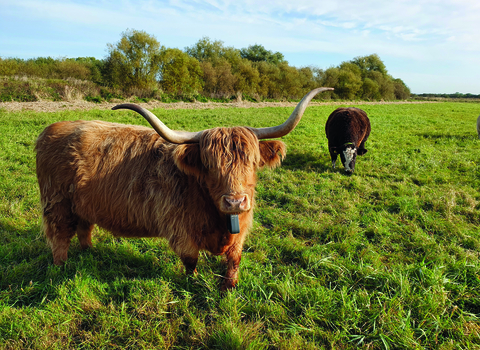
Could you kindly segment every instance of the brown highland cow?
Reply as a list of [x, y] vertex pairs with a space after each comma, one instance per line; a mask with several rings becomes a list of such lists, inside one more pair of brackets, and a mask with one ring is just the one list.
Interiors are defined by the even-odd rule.
[[216, 128], [195, 132], [173, 131], [166, 127], [155, 115], [139, 106], [131, 104], [118, 105], [112, 109], [130, 109], [139, 113], [149, 121], [153, 128], [96, 121], [65, 121], [52, 124], [41, 133], [36, 144], [37, 157], [36, 162], [43, 212], [43, 225], [47, 240], [52, 249], [54, 263], [58, 265], [66, 261], [71, 238], [76, 234], [83, 249], [91, 247], [91, 234], [95, 224], [112, 232], [117, 237], [164, 237], [184, 264], [187, 273], [195, 272], [200, 249], [217, 255], [225, 254], [228, 266], [222, 290], [233, 288], [238, 281], [238, 271], [244, 240], [252, 224], [257, 169], [265, 166], [272, 168], [279, 166], [286, 152], [284, 143], [276, 140], [258, 141], [262, 139], [282, 137], [292, 131], [300, 120], [310, 100], [318, 93], [333, 88], [318, 88], [307, 94], [297, 106], [286, 122], [278, 126], [258, 129], [247, 127]]

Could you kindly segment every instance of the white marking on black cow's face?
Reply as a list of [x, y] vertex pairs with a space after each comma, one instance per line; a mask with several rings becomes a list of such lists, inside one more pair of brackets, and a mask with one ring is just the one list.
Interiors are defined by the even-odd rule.
[[347, 172], [353, 172], [354, 168], [357, 150], [356, 148], [347, 147], [343, 152], [344, 160], [345, 158], [344, 164], [346, 173]]

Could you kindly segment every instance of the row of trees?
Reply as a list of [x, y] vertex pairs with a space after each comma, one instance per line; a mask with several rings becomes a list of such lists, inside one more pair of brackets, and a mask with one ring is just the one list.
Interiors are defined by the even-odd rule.
[[441, 94], [427, 93], [413, 95], [416, 97], [429, 99], [427, 98], [433, 98], [454, 99], [480, 99], [480, 94], [476, 95], [477, 94], [466, 93], [466, 94], [458, 92], [457, 92], [453, 94]]
[[323, 94], [321, 98], [382, 100], [405, 99], [410, 96], [410, 90], [401, 79], [396, 79], [389, 75], [383, 62], [376, 54], [357, 58], [325, 70], [314, 67], [297, 68], [289, 65], [282, 53], [269, 51], [261, 45], [254, 45], [239, 50], [232, 47], [227, 47], [220, 41], [213, 41], [206, 37], [202, 38], [195, 44], [182, 50], [163, 46], [152, 36], [143, 31], [126, 30], [117, 44], [108, 44], [108, 54], [105, 59], [99, 60], [91, 57], [72, 59], [37, 58], [29, 60], [11, 59], [0, 59], [0, 76], [31, 76], [62, 79], [72, 78], [91, 81], [100, 86], [106, 87], [121, 93], [153, 98], [158, 92], [182, 98], [189, 98], [201, 95], [210, 98], [228, 98], [241, 96], [259, 100], [272, 99], [298, 99], [311, 89], [321, 86], [335, 87], [335, 91]]

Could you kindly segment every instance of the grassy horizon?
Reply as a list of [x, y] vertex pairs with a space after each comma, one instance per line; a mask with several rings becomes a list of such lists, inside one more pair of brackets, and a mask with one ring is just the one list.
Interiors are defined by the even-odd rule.
[[[148, 125], [140, 116], [124, 111], [67, 111], [48, 113], [0, 111], [0, 349], [297, 349], [480, 349], [480, 144], [475, 127], [480, 104], [447, 102], [433, 104], [377, 105], [359, 105], [371, 119], [372, 133], [366, 144], [368, 154], [358, 157], [354, 175], [346, 176], [340, 161], [335, 171], [331, 167], [324, 127], [327, 118], [336, 106], [309, 106], [297, 129], [282, 139], [287, 145], [287, 156], [280, 168], [259, 171], [254, 226], [245, 243], [237, 289], [221, 297], [219, 291], [219, 277], [225, 269], [220, 258], [201, 252], [197, 277], [186, 278], [180, 260], [162, 239], [118, 239], [95, 227], [92, 250], [81, 253], [77, 238], [73, 239], [67, 263], [62, 267], [53, 266], [51, 253], [40, 230], [40, 205], [35, 173], [34, 142], [39, 133], [49, 124], [59, 120], [96, 119], [133, 124]], [[198, 130], [215, 126], [247, 125], [257, 127], [282, 123], [294, 108], [273, 107], [259, 109], [153, 110], [172, 129]]]

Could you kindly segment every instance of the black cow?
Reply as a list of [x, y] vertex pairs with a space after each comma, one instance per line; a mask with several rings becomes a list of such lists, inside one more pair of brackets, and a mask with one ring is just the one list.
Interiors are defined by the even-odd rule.
[[350, 174], [353, 173], [357, 154], [362, 155], [366, 153], [365, 144], [370, 134], [371, 128], [369, 119], [364, 111], [357, 108], [352, 107], [348, 108], [339, 108], [332, 112], [326, 123], [325, 129], [328, 142], [329, 151], [331, 156], [333, 168], [335, 168], [335, 164], [339, 153], [346, 172]]

